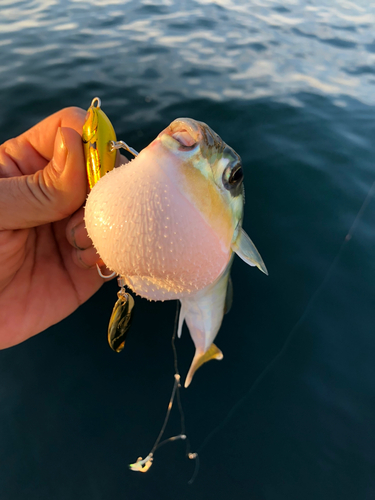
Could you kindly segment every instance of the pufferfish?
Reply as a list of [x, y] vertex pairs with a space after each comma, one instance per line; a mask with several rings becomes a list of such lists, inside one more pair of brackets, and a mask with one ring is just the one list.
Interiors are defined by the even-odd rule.
[[213, 342], [220, 328], [224, 314], [230, 307], [232, 294], [230, 271], [235, 253], [248, 264], [268, 274], [262, 258], [251, 240], [242, 228], [244, 201], [243, 170], [240, 156], [230, 147], [206, 124], [189, 118], [179, 118], [174, 121], [132, 161], [109, 172], [95, 184], [88, 197], [85, 209], [86, 228], [100, 257], [108, 268], [122, 277], [126, 285], [137, 294], [149, 300], [160, 301], [178, 299], [181, 304], [178, 328], [179, 338], [185, 321], [195, 346], [195, 354], [185, 381], [185, 387], [189, 386], [195, 372], [202, 364], [212, 359], [223, 359], [223, 353]]

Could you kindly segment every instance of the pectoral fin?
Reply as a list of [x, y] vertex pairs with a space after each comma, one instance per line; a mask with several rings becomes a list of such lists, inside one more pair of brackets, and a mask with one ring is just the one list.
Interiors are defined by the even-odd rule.
[[188, 373], [184, 385], [186, 389], [189, 386], [194, 375], [197, 369], [201, 367], [205, 363], [210, 360], [215, 359], [219, 360], [223, 359], [223, 355], [221, 351], [215, 344], [211, 344], [208, 350], [204, 353], [196, 352]]
[[251, 239], [250, 238], [245, 231], [241, 228], [239, 232], [236, 240], [232, 243], [231, 247], [234, 252], [245, 262], [249, 265], [258, 267], [262, 272], [268, 275], [268, 272], [263, 260]]

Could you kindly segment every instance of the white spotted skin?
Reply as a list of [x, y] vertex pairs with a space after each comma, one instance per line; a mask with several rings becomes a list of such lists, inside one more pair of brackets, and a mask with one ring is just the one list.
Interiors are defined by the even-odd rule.
[[153, 300], [165, 300], [179, 298], [193, 294], [209, 285], [222, 273], [230, 259], [231, 252], [229, 244], [224, 245], [220, 235], [216, 234], [199, 211], [182, 191], [180, 185], [184, 180], [175, 156], [168, 155], [162, 145], [157, 143], [145, 149], [133, 161], [110, 172], [95, 185], [87, 199], [85, 214], [86, 227], [98, 253], [109, 269], [124, 277], [128, 286], [140, 296]]

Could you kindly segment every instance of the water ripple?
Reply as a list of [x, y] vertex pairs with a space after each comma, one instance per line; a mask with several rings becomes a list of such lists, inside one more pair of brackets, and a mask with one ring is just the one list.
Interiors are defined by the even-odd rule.
[[[0, 54], [0, 62], [3, 68], [15, 69], [9, 53], [21, 58], [32, 57], [35, 72], [43, 72], [48, 65], [40, 54], [61, 51], [52, 57], [55, 62], [59, 59], [92, 61], [99, 58], [106, 59], [109, 67], [117, 65], [120, 57], [127, 63], [127, 71], [136, 78], [147, 94], [156, 92], [151, 83], [153, 74], [169, 75], [163, 80], [167, 86], [177, 85], [190, 95], [202, 96], [203, 91], [223, 100], [241, 93], [244, 98], [259, 97], [261, 85], [263, 95], [273, 95], [276, 99], [300, 91], [312, 91], [336, 96], [340, 100], [343, 96], [354, 97], [366, 103], [375, 103], [373, 72], [374, 61], [368, 58], [374, 51], [375, 6], [357, 5], [349, 1], [339, 0], [331, 2], [292, 0], [281, 3], [273, 1], [268, 4], [257, 0], [244, 1], [224, 0], [193, 0], [189, 9], [182, 7], [174, 0], [151, 2], [93, 0], [86, 3], [74, 0], [65, 9], [62, 0], [51, 0], [43, 3], [33, 2], [4, 3], [0, 23], [0, 44], [8, 44], [11, 52]], [[144, 52], [159, 55], [155, 58], [143, 59]], [[355, 83], [346, 81], [349, 74], [358, 77]], [[194, 79], [199, 72], [199, 90]], [[49, 78], [48, 69], [43, 75], [44, 80]], [[221, 76], [213, 81], [212, 72]], [[194, 80], [185, 79], [190, 72]], [[25, 58], [24, 67], [27, 73], [27, 62]]]

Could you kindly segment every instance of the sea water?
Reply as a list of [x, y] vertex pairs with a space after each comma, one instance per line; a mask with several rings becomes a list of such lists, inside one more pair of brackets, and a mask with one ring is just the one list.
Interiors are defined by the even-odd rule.
[[[370, 190], [375, 180], [375, 7], [370, 2], [339, 0], [205, 0], [0, 1], [0, 141], [17, 135], [55, 111], [73, 105], [85, 108], [98, 95], [120, 138], [139, 151], [175, 118], [186, 116], [207, 122], [243, 158], [246, 192], [244, 227], [256, 244], [269, 270], [269, 278], [235, 258], [233, 269], [234, 303], [216, 339], [225, 359], [202, 367], [183, 396], [187, 431], [193, 451], [199, 450], [200, 470], [193, 484], [188, 486], [195, 464], [185, 458], [184, 442], [169, 444], [157, 451], [152, 469], [145, 475], [130, 472], [127, 465], [149, 452], [162, 424], [173, 381], [173, 357], [170, 343], [176, 303], [151, 303], [137, 298], [132, 328], [122, 354], [112, 353], [106, 342], [106, 328], [117, 290], [116, 282], [109, 283], [67, 319], [21, 345], [0, 352], [0, 496], [2, 500], [214, 499], [223, 500], [372, 500], [375, 496], [375, 195]], [[181, 375], [185, 377], [194, 349], [186, 328], [177, 344]], [[179, 432], [179, 416], [173, 412], [166, 436]], [[58, 308], [59, 283], [54, 283]]]

